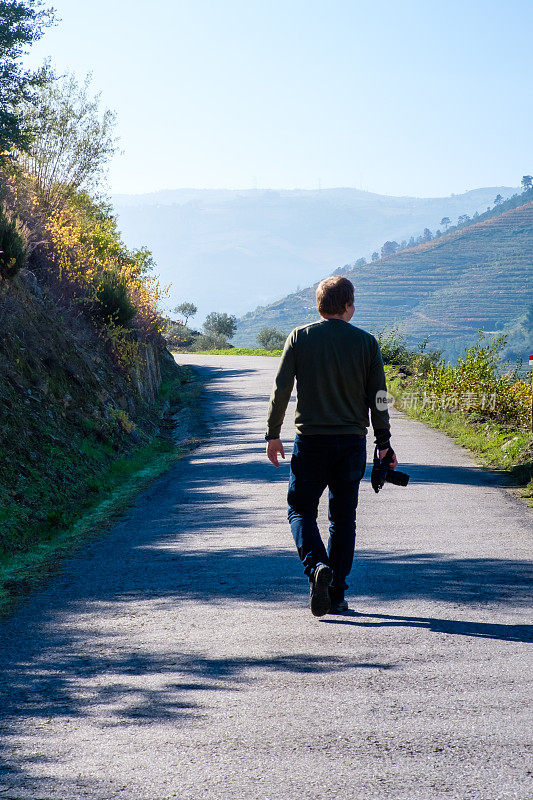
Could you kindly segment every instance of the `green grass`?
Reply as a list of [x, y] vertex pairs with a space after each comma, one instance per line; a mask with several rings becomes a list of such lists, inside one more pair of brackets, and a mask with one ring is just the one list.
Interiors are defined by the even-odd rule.
[[[110, 462], [103, 462], [99, 444], [88, 437], [82, 445], [83, 459], [94, 463], [94, 469], [81, 476], [75, 491], [58, 507], [50, 504], [45, 523], [40, 525], [39, 536], [35, 532], [35, 526], [30, 516], [24, 515], [17, 519], [17, 548], [3, 550], [0, 556], [0, 614], [7, 613], [19, 597], [36, 587], [55, 569], [59, 561], [78, 547], [103, 532], [135, 499], [150, 483], [166, 471], [195, 444], [193, 439], [179, 446], [163, 434], [121, 456], [116, 457]], [[201, 389], [188, 370], [185, 385], [183, 367], [178, 377], [167, 377], [162, 384], [160, 394], [162, 404], [167, 402], [173, 412], [184, 406], [194, 407]], [[37, 488], [32, 489], [43, 497], [43, 482], [54, 477], [35, 474], [32, 479]], [[4, 508], [0, 513], [0, 523], [13, 523], [13, 515]]]
[[[424, 391], [423, 381], [398, 374], [397, 368], [389, 365], [386, 369], [388, 389], [396, 399], [396, 407], [404, 412], [411, 418], [416, 419], [444, 432], [458, 443], [475, 454], [483, 465], [501, 471], [506, 475], [510, 487], [520, 488], [520, 493], [533, 507], [533, 436], [530, 430], [506, 425], [493, 420], [485, 419], [481, 414], [453, 412], [435, 408], [422, 407], [421, 399]], [[421, 400], [415, 404], [412, 400], [413, 395]]]
[[4, 555], [0, 560], [0, 615], [11, 610], [16, 599], [38, 586], [53, 572], [59, 561], [78, 547], [98, 535], [131, 504], [140, 491], [169, 468], [182, 454], [181, 450], [160, 439], [156, 439], [151, 445], [142, 448], [130, 457], [119, 459], [90, 487], [94, 493], [92, 501], [87, 501], [77, 514], [72, 513], [72, 523], [67, 526], [61, 524], [50, 534], [50, 539], [44, 538], [27, 551]]
[[204, 350], [195, 351], [189, 350], [177, 350], [173, 352], [179, 355], [181, 353], [197, 354], [216, 355], [237, 355], [260, 356], [269, 356], [278, 357], [282, 355], [282, 350], [274, 350], [270, 351], [265, 349], [256, 348], [234, 347], [236, 348]]

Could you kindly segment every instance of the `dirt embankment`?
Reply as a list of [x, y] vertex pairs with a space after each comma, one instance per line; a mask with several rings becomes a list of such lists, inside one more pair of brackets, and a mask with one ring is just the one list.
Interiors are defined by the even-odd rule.
[[156, 344], [144, 343], [140, 346], [142, 356], [140, 364], [128, 374], [116, 364], [108, 345], [88, 319], [71, 306], [63, 304], [26, 269], [13, 280], [0, 282], [0, 552], [9, 554], [30, 548], [37, 542], [49, 539], [58, 527], [66, 524], [77, 509], [102, 489], [101, 477], [116, 460], [151, 442], [158, 432], [165, 403], [160, 388], [179, 383], [183, 376], [168, 352]]

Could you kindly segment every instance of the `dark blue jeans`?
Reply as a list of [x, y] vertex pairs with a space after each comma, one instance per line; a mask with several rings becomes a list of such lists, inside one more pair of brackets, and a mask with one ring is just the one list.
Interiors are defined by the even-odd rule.
[[[342, 598], [347, 585], [346, 580], [352, 566], [355, 546], [356, 512], [359, 484], [366, 468], [366, 438], [352, 434], [340, 435], [305, 435], [297, 434], [292, 454], [288, 494], [288, 516], [293, 537], [306, 574], [311, 579], [317, 563], [321, 562], [329, 565], [333, 572], [331, 590], [332, 596]], [[321, 539], [317, 524], [318, 504], [325, 487], [329, 487], [329, 539], [327, 551]]]

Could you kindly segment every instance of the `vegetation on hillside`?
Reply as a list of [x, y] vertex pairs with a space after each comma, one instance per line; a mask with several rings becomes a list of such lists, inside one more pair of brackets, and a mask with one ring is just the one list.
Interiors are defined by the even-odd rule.
[[[438, 238], [369, 263], [345, 270], [344, 274], [354, 283], [356, 294], [355, 324], [374, 332], [391, 323], [401, 323], [410, 344], [428, 337], [430, 345], [441, 347], [449, 358], [456, 358], [475, 336], [478, 329], [502, 333], [510, 331], [504, 356], [516, 357], [533, 347], [532, 331], [524, 322], [533, 304], [533, 189], [527, 189], [523, 194], [507, 202], [515, 207], [499, 212], [507, 204], [502, 203], [497, 212], [479, 216], [479, 221], [448, 233]], [[266, 326], [287, 330], [317, 319], [314, 285], [288, 296], [277, 302], [249, 313], [238, 321], [238, 345], [253, 345], [259, 331]]]
[[132, 377], [141, 367], [143, 341], [163, 343], [161, 336], [163, 322], [157, 306], [162, 293], [157, 282], [150, 274], [153, 262], [147, 249], [130, 250], [124, 245], [109, 203], [88, 191], [99, 184], [107, 160], [114, 150], [109, 112], [99, 113], [97, 101], [87, 97], [87, 83], [80, 88], [73, 78], [57, 78], [51, 69], [47, 68], [46, 79], [34, 93], [31, 102], [25, 101], [23, 120], [32, 137], [23, 153], [12, 148], [9, 161], [0, 166], [0, 199], [3, 205], [0, 220], [0, 235], [3, 245], [0, 257], [0, 274], [4, 280], [1, 290], [4, 295], [10, 291], [9, 281], [27, 262], [39, 283], [53, 293], [56, 300], [69, 309], [69, 314], [82, 317], [91, 322], [124, 372]]
[[162, 415], [188, 401], [190, 372], [178, 369], [165, 348], [162, 317], [158, 308], [162, 291], [152, 274], [153, 260], [147, 248], [130, 249], [124, 244], [112, 209], [100, 192], [106, 165], [116, 146], [113, 113], [100, 110], [98, 97], [90, 97], [88, 80], [80, 85], [72, 76], [57, 76], [49, 64], [34, 74], [23, 70], [20, 57], [54, 17], [35, 0], [0, 1], [0, 325], [0, 411], [0, 580], [26, 553], [51, 552], [57, 539], [82, 512], [115, 485], [119, 477], [140, 468], [135, 455], [142, 451], [146, 469], [156, 475], [158, 466], [176, 455], [176, 448], [164, 438]]
[[[444, 227], [444, 232], [438, 228], [434, 234], [429, 228], [425, 228], [422, 234], [416, 237], [412, 236], [409, 240], [403, 240], [399, 243], [395, 241], [386, 241], [380, 249], [380, 255], [376, 250], [371, 257], [371, 261], [378, 261], [380, 257], [384, 259], [401, 251], [413, 248], [440, 238], [445, 234], [455, 232], [473, 223], [482, 222], [493, 218], [506, 211], [514, 209], [528, 201], [527, 193], [532, 189], [531, 176], [526, 175], [522, 177], [523, 194], [517, 193], [504, 200], [499, 193], [494, 200], [494, 207], [489, 207], [482, 214], [476, 211], [473, 215], [463, 214], [458, 216], [455, 226], [449, 217], [443, 217], [439, 223]], [[363, 266], [368, 262], [363, 256], [352, 264], [339, 268], [336, 273], [342, 274], [351, 269]]]

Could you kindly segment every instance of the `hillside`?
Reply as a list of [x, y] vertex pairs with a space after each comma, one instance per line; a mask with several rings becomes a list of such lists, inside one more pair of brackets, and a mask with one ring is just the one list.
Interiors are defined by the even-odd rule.
[[[25, 77], [12, 92], [17, 104], [8, 130], [3, 115], [0, 125], [0, 199], [0, 614], [14, 595], [37, 583], [69, 548], [94, 535], [112, 512], [124, 507], [137, 491], [178, 458], [170, 416], [178, 416], [189, 390], [189, 371], [178, 368], [165, 345], [160, 304], [163, 291], [152, 273], [154, 263], [148, 248], [127, 249], [110, 207], [99, 192], [105, 165], [114, 151], [111, 116], [99, 114], [98, 103], [87, 100], [87, 85], [79, 86], [72, 76], [57, 76], [47, 64], [29, 93], [23, 90]], [[33, 42], [32, 23], [40, 16], [21, 2], [7, 19], [4, 43], [17, 43], [12, 59], [21, 55], [20, 41]], [[6, 51], [0, 57], [5, 67]]]
[[[0, 165], [0, 568], [23, 553], [42, 551], [67, 529], [90, 504], [105, 497], [109, 489], [134, 468], [151, 471], [159, 457], [166, 463], [171, 446], [159, 436], [163, 410], [180, 399], [180, 386], [189, 376], [178, 368], [165, 347], [158, 308], [160, 289], [150, 273], [150, 254], [145, 250], [130, 253], [123, 243], [108, 206], [82, 191], [53, 184], [57, 199], [54, 206], [35, 178], [14, 164]], [[3, 579], [0, 575], [0, 608], [3, 601]]]
[[125, 241], [131, 248], [146, 244], [154, 254], [162, 284], [172, 284], [167, 309], [185, 300], [193, 301], [200, 309], [194, 323], [200, 325], [208, 312], [217, 311], [240, 315], [257, 306], [270, 303], [299, 286], [306, 286], [322, 277], [325, 270], [351, 262], [362, 256], [368, 257], [388, 239], [404, 240], [419, 234], [428, 226], [434, 233], [445, 215], [453, 221], [460, 215], [484, 212], [498, 193], [507, 198], [515, 189], [491, 187], [442, 198], [389, 197], [349, 188], [327, 189], [320, 191], [282, 191], [176, 190], [145, 195], [113, 197], [113, 203]]
[[[376, 332], [387, 324], [400, 322], [411, 341], [427, 337], [434, 346], [442, 347], [448, 357], [453, 358], [474, 338], [476, 330], [482, 328], [492, 331], [510, 327], [517, 318], [526, 313], [533, 302], [533, 198], [530, 191], [522, 196], [526, 202], [517, 207], [452, 232], [430, 242], [395, 254], [357, 268], [341, 269], [354, 284], [356, 291], [355, 324]], [[245, 315], [239, 322], [235, 343], [239, 345], [252, 345], [259, 330], [266, 325], [286, 331], [317, 318], [313, 286]]]
[[36, 541], [46, 539], [60, 526], [66, 524], [97, 489], [101, 476], [114, 460], [152, 441], [160, 423], [160, 406], [156, 401], [162, 376], [174, 375], [175, 365], [171, 358], [161, 361], [161, 349], [149, 344], [144, 345], [142, 365], [133, 380], [123, 371], [118, 369], [109, 349], [89, 323], [55, 298], [46, 286], [37, 282], [33, 273], [26, 270], [8, 282], [0, 280], [0, 322], [2, 329], [0, 344], [0, 406], [2, 422], [0, 437], [0, 554], [23, 550]]

